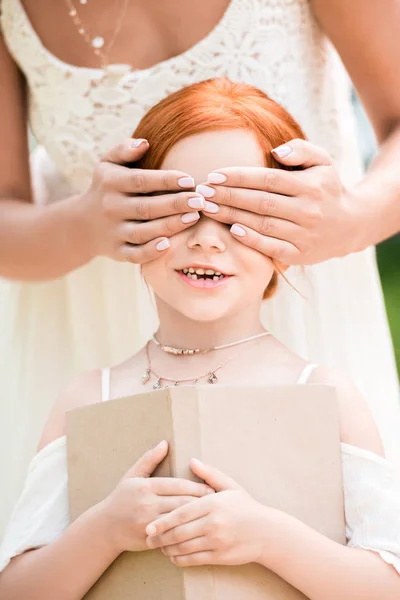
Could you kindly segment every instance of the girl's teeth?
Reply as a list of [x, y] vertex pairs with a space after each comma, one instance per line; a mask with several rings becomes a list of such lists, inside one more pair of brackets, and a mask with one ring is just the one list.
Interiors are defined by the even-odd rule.
[[204, 275], [205, 273], [205, 271], [204, 270], [200, 268], [201, 269], [196, 269], [196, 271], [195, 271], [197, 275]]
[[195, 273], [195, 269], [194, 268], [190, 268], [188, 269], [189, 273], [194, 274]]

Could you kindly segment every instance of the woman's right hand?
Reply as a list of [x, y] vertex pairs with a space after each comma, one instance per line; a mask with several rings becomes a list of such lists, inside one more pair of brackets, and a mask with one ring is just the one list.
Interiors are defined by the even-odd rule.
[[198, 211], [205, 207], [205, 199], [195, 191], [190, 191], [195, 185], [191, 176], [180, 171], [164, 170], [147, 170], [130, 168], [126, 165], [139, 160], [149, 148], [148, 141], [130, 139], [110, 150], [96, 166], [90, 188], [81, 198], [81, 206], [91, 257], [104, 255], [117, 260], [142, 264], [155, 259], [160, 253], [169, 247], [168, 238], [194, 224], [199, 218]]
[[151, 477], [152, 473], [167, 455], [168, 451], [168, 443], [164, 441], [144, 454], [124, 476], [111, 494], [100, 503], [103, 518], [106, 522], [106, 529], [111, 543], [118, 553], [125, 551], [141, 551], [148, 550], [146, 543], [146, 527], [159, 516], [168, 513], [193, 500], [215, 492], [208, 485], [178, 478], [162, 477]]

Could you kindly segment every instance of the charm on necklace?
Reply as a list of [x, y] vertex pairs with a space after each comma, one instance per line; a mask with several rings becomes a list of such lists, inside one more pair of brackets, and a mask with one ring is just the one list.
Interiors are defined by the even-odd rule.
[[156, 381], [157, 382], [153, 384], [153, 388], [154, 390], [161, 389], [162, 387], [162, 383], [160, 378]]
[[150, 370], [148, 367], [141, 378], [142, 384], [146, 384], [149, 381], [150, 377]]
[[218, 382], [218, 378], [214, 372], [211, 372], [208, 377], [207, 382], [210, 384], [216, 384]]

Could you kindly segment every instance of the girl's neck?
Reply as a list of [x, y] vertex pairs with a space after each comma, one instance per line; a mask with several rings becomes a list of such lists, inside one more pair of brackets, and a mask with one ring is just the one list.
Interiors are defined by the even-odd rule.
[[161, 343], [176, 348], [186, 348], [190, 349], [199, 348], [205, 349], [226, 344], [250, 337], [260, 333], [264, 330], [259, 318], [259, 307], [251, 306], [234, 315], [230, 315], [213, 322], [195, 321], [179, 313], [162, 302], [158, 302], [158, 310], [160, 325], [156, 335], [157, 340]]

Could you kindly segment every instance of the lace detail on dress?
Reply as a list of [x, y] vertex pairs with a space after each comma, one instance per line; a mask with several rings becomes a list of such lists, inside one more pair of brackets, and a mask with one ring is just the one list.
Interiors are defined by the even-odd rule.
[[[286, 106], [300, 122], [311, 140], [326, 147], [337, 161], [342, 158], [345, 146], [338, 133], [350, 115], [349, 88], [334, 52], [323, 36], [314, 19], [308, 0], [232, 0], [221, 20], [205, 38], [184, 53], [146, 69], [129, 72], [118, 84], [110, 82], [103, 70], [77, 67], [59, 60], [45, 48], [33, 29], [20, 0], [2, 0], [2, 26], [6, 42], [28, 81], [30, 124], [37, 139], [46, 149], [60, 171], [75, 191], [84, 191], [89, 184], [95, 163], [106, 150], [132, 133], [140, 119], [149, 108], [167, 95], [190, 83], [222, 75], [258, 86], [276, 100]], [[353, 141], [352, 162], [354, 167]]]

